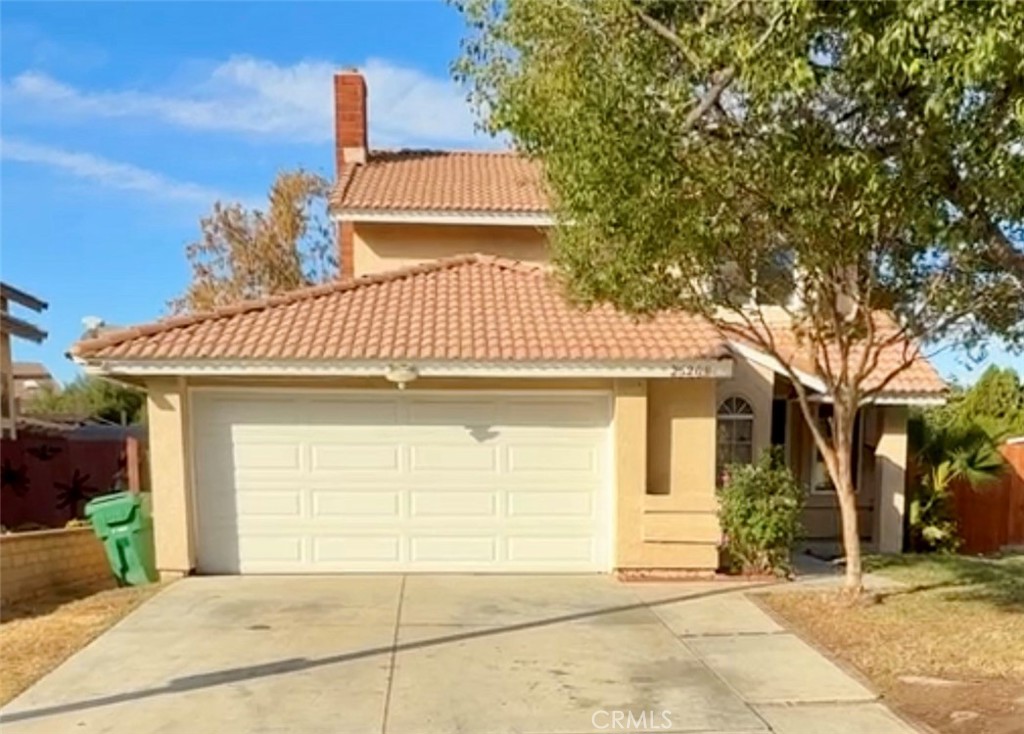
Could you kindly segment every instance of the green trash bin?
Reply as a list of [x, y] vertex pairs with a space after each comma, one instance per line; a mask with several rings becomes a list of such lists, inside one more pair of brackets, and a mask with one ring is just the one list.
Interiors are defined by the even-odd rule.
[[104, 543], [111, 570], [121, 585], [135, 586], [157, 581], [158, 577], [155, 566], [152, 525], [152, 518], [145, 513], [139, 495], [128, 492], [119, 492], [98, 497], [85, 504], [85, 517], [91, 521], [95, 533]]

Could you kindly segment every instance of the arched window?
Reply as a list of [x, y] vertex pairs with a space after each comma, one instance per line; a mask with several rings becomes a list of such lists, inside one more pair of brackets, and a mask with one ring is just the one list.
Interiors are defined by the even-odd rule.
[[754, 412], [749, 402], [740, 397], [732, 396], [722, 401], [718, 407], [716, 431], [716, 476], [721, 483], [725, 468], [731, 464], [749, 464], [753, 462], [753, 432]]

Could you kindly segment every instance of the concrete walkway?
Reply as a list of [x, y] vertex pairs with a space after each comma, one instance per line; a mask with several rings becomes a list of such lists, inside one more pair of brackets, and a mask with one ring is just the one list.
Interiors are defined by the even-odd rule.
[[743, 594], [751, 587], [729, 583], [623, 584], [601, 576], [342, 576], [334, 577], [218, 577], [186, 579], [167, 588], [5, 708], [0, 716], [3, 734], [66, 732], [123, 732], [127, 734], [192, 734], [202, 732], [402, 734], [579, 733], [613, 731], [815, 734], [905, 734], [913, 730], [876, 701], [871, 691], [776, 623]]

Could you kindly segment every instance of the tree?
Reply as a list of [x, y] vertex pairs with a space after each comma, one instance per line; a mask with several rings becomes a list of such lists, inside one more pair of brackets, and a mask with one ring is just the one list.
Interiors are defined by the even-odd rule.
[[46, 390], [35, 395], [22, 409], [26, 414], [43, 415], [63, 415], [97, 419], [118, 424], [124, 422], [131, 424], [141, 422], [144, 418], [145, 397], [142, 392], [97, 377], [80, 376], [59, 391]]
[[991, 365], [970, 388], [959, 390], [952, 395], [948, 404], [927, 412], [927, 419], [932, 425], [965, 427], [976, 425], [985, 431], [992, 440], [998, 443], [1007, 438], [1015, 436], [1024, 436], [1024, 386], [1013, 367], [1002, 368]]
[[170, 304], [174, 311], [201, 311], [243, 300], [257, 298], [324, 281], [332, 277], [337, 266], [331, 230], [326, 214], [326, 204], [330, 186], [322, 177], [299, 170], [279, 173], [270, 190], [267, 211], [249, 209], [238, 203], [215, 203], [212, 212], [200, 221], [201, 239], [186, 246], [186, 255], [192, 268], [192, 281], [185, 293]]
[[[465, 0], [459, 4], [469, 28], [455, 75], [466, 82], [490, 132], [508, 134], [522, 151], [541, 160], [555, 206], [554, 256], [570, 294], [581, 303], [609, 302], [637, 315], [680, 308], [703, 315], [732, 341], [746, 343], [774, 357], [793, 383], [799, 403], [838, 495], [846, 554], [846, 590], [857, 595], [862, 587], [852, 461], [855, 416], [920, 356], [921, 345], [943, 338], [973, 345], [995, 331], [1019, 348], [1024, 341], [1024, 253], [1021, 242], [1024, 202], [1024, 6], [1007, 3], [748, 1], [547, 0]], [[817, 378], [834, 414], [826, 429], [816, 421], [813, 393], [799, 379], [797, 365]]]

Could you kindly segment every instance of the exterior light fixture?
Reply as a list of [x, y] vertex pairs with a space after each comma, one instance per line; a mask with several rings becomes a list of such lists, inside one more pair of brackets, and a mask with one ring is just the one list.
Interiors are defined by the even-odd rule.
[[412, 365], [389, 365], [385, 373], [385, 379], [394, 384], [401, 390], [405, 389], [406, 385], [419, 377], [418, 372]]

